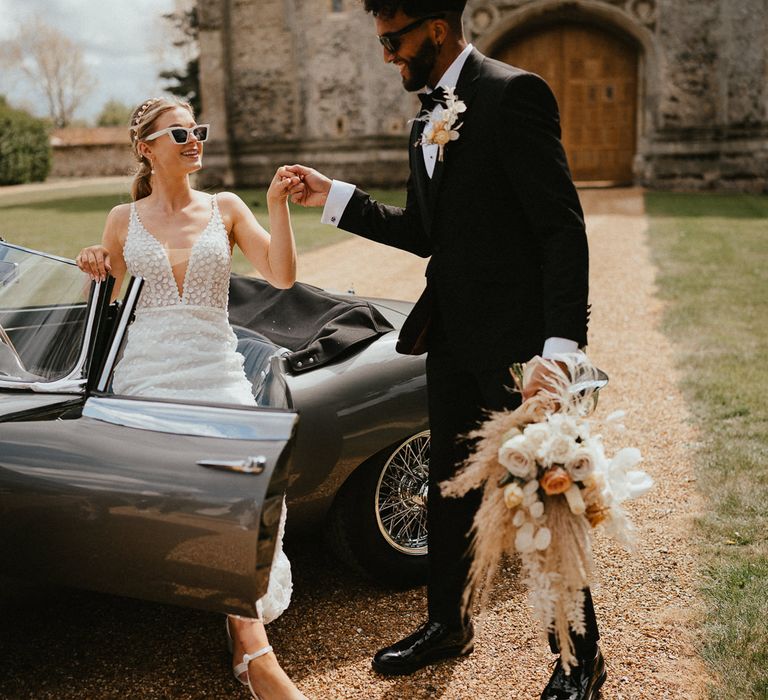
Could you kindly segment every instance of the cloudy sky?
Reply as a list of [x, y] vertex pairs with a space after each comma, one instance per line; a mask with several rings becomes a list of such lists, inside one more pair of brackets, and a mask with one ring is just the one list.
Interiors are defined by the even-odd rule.
[[[39, 16], [82, 46], [86, 61], [95, 79], [94, 89], [76, 116], [91, 120], [97, 116], [106, 100], [113, 98], [132, 105], [160, 92], [159, 71], [182, 64], [180, 56], [170, 43], [162, 14], [173, 10], [180, 0], [5, 0], [0, 0], [0, 41], [13, 35], [18, 24], [33, 15]], [[13, 103], [27, 107], [41, 115], [46, 111], [43, 97], [27, 82], [4, 72], [0, 77], [0, 94], [5, 93]]]

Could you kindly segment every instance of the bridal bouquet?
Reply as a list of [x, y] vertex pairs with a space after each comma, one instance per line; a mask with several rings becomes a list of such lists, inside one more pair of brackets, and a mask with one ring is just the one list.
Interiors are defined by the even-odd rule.
[[[443, 495], [459, 497], [476, 488], [483, 488], [482, 502], [474, 520], [472, 532], [473, 562], [465, 595], [465, 605], [469, 605], [475, 591], [482, 591], [484, 600], [503, 554], [519, 554], [531, 606], [542, 627], [556, 636], [566, 670], [575, 662], [568, 628], [582, 634], [586, 631], [583, 615], [584, 589], [592, 583], [593, 571], [590, 530], [600, 524], [627, 547], [631, 544], [633, 529], [621, 506], [625, 500], [643, 495], [652, 485], [651, 477], [636, 468], [642, 457], [636, 448], [624, 448], [609, 458], [599, 435], [593, 435], [589, 416], [596, 406], [598, 389], [606, 383], [604, 375], [583, 355], [575, 353], [556, 357], [563, 367], [554, 365], [546, 389], [523, 403], [517, 410], [494, 413], [468, 437], [476, 441], [470, 457], [455, 478], [442, 484]], [[511, 368], [518, 388], [522, 388], [539, 362], [538, 358], [525, 365]]]

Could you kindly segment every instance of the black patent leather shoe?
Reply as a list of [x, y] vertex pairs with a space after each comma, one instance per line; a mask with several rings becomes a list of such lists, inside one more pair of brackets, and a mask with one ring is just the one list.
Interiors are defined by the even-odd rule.
[[473, 628], [471, 622], [467, 627], [453, 628], [439, 622], [427, 622], [424, 626], [409, 636], [398, 642], [377, 652], [372, 661], [373, 670], [385, 675], [406, 675], [437, 661], [468, 654], [473, 651]]
[[583, 662], [571, 669], [570, 675], [566, 675], [565, 671], [559, 659], [556, 664], [554, 671], [546, 687], [541, 695], [541, 700], [597, 700], [600, 694], [600, 689], [606, 679], [605, 661], [599, 648], [594, 658]]

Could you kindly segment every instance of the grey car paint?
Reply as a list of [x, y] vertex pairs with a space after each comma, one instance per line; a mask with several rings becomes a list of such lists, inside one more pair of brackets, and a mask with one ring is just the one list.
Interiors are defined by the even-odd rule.
[[[254, 614], [256, 601], [266, 590], [276, 531], [289, 465], [289, 443], [297, 419], [294, 413], [270, 414], [269, 421], [276, 428], [274, 437], [244, 440], [218, 436], [178, 435], [171, 438], [167, 433], [136, 426], [127, 427], [84, 416], [47, 421], [17, 421], [0, 423], [2, 490], [0, 497], [0, 530], [3, 534], [3, 572], [13, 575], [38, 577], [86, 588], [213, 610]], [[266, 459], [260, 474], [236, 474], [197, 465], [198, 460], [242, 458], [256, 453]], [[163, 409], [162, 402], [135, 401], [135, 411]], [[222, 408], [217, 414], [223, 430], [227, 428], [229, 413], [245, 413]]]

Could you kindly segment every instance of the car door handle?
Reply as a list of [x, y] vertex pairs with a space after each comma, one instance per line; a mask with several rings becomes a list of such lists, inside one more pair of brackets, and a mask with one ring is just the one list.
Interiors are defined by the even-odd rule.
[[263, 472], [267, 462], [265, 455], [256, 457], [250, 456], [242, 460], [224, 460], [208, 459], [198, 460], [196, 463], [201, 466], [208, 468], [247, 474], [259, 474]]

